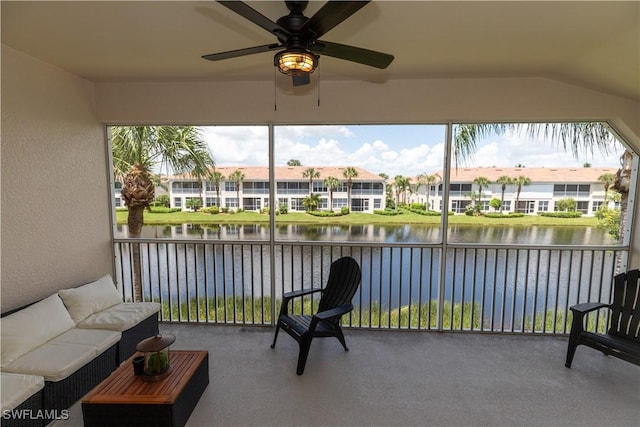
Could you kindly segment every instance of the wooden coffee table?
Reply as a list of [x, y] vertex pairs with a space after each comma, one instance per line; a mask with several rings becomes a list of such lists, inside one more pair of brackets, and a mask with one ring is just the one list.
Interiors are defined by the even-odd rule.
[[82, 401], [83, 418], [85, 427], [102, 426], [184, 426], [209, 382], [208, 351], [190, 351], [172, 350], [170, 354], [171, 371], [168, 376], [159, 381], [153, 382], [144, 381], [138, 376], [134, 375], [132, 362], [134, 355], [84, 397]]

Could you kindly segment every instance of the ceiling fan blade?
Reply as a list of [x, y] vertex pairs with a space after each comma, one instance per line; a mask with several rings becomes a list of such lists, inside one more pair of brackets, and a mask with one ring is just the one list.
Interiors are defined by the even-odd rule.
[[348, 18], [353, 14], [370, 2], [368, 1], [329, 1], [323, 6], [308, 20], [304, 23], [300, 29], [300, 34], [307, 39], [314, 39], [320, 37], [339, 24]]
[[249, 55], [259, 53], [275, 50], [283, 47], [282, 45], [276, 44], [267, 44], [269, 45], [264, 45], [241, 49], [234, 50], [223, 52], [210, 54], [201, 56], [202, 58], [213, 61], [215, 61]]
[[370, 66], [382, 69], [386, 68], [394, 59], [393, 55], [342, 44], [319, 40], [308, 48], [314, 53], [333, 57], [359, 63]]
[[219, 1], [217, 2], [264, 29], [277, 36], [281, 36], [287, 39], [291, 37], [291, 33], [286, 29], [249, 6], [245, 3], [241, 1]]

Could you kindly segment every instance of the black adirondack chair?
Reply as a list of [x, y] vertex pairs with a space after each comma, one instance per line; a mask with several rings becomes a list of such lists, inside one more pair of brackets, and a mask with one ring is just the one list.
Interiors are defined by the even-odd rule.
[[[352, 257], [344, 257], [334, 261], [331, 265], [326, 287], [322, 289], [304, 289], [284, 294], [273, 341], [271, 348], [275, 347], [280, 328], [293, 337], [299, 343], [299, 353], [296, 374], [303, 375], [311, 343], [314, 337], [336, 337], [341, 343], [346, 351], [348, 351], [340, 324], [340, 320], [343, 315], [353, 310], [352, 299], [356, 292], [361, 281], [361, 271], [357, 262]], [[319, 304], [318, 312], [314, 315], [294, 315], [289, 313], [289, 303], [295, 298], [311, 294], [321, 291], [322, 295]]]
[[[600, 351], [607, 355], [613, 356], [640, 366], [640, 279], [639, 270], [636, 269], [614, 276], [614, 295], [612, 304], [598, 303], [588, 303], [578, 304], [570, 307], [573, 315], [565, 366], [570, 369], [577, 346], [582, 344]], [[584, 320], [587, 313], [606, 307], [611, 311], [611, 315], [609, 328], [606, 334], [593, 333], [584, 330]]]

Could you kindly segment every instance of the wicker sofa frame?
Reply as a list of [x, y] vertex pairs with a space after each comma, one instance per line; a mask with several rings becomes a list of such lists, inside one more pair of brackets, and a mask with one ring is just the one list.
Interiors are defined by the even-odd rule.
[[[41, 389], [21, 403], [21, 404], [12, 410], [16, 412], [29, 412], [33, 414], [36, 414], [43, 409], [43, 401], [44, 389]], [[41, 419], [31, 419], [27, 417], [19, 418], [3, 417], [1, 425], [4, 427], [39, 427], [45, 425], [45, 421]]]
[[[46, 413], [61, 415], [63, 410], [68, 408], [108, 376], [124, 361], [134, 354], [137, 343], [143, 339], [159, 333], [158, 312], [153, 314], [129, 329], [122, 332], [120, 341], [109, 348], [66, 378], [60, 381], [45, 381], [44, 388], [21, 404], [18, 408], [36, 411], [41, 409]], [[32, 427], [45, 425], [52, 420], [28, 420], [6, 419], [2, 421], [2, 426]], [[33, 304], [33, 303], [0, 314], [3, 317], [23, 309]]]

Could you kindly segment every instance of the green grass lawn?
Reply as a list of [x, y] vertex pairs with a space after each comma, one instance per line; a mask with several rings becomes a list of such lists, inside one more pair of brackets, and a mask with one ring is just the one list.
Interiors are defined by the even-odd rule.
[[[400, 215], [390, 216], [362, 213], [353, 213], [343, 216], [322, 218], [303, 213], [290, 213], [276, 216], [276, 223], [321, 224], [431, 224], [436, 225], [440, 223], [440, 216], [424, 216], [407, 211], [403, 211]], [[269, 223], [269, 215], [252, 212], [244, 212], [233, 214], [219, 214], [213, 215], [194, 212], [157, 213], [145, 211], [144, 216], [144, 223], [148, 225], [165, 225], [189, 223], [196, 224], [240, 224]], [[449, 215], [449, 224], [488, 225], [535, 226], [596, 226], [598, 220], [594, 217], [566, 218], [554, 218], [535, 215], [527, 215], [517, 218], [496, 218], [476, 217], [464, 215]], [[116, 214], [117, 224], [127, 224], [127, 212], [118, 210]]]

